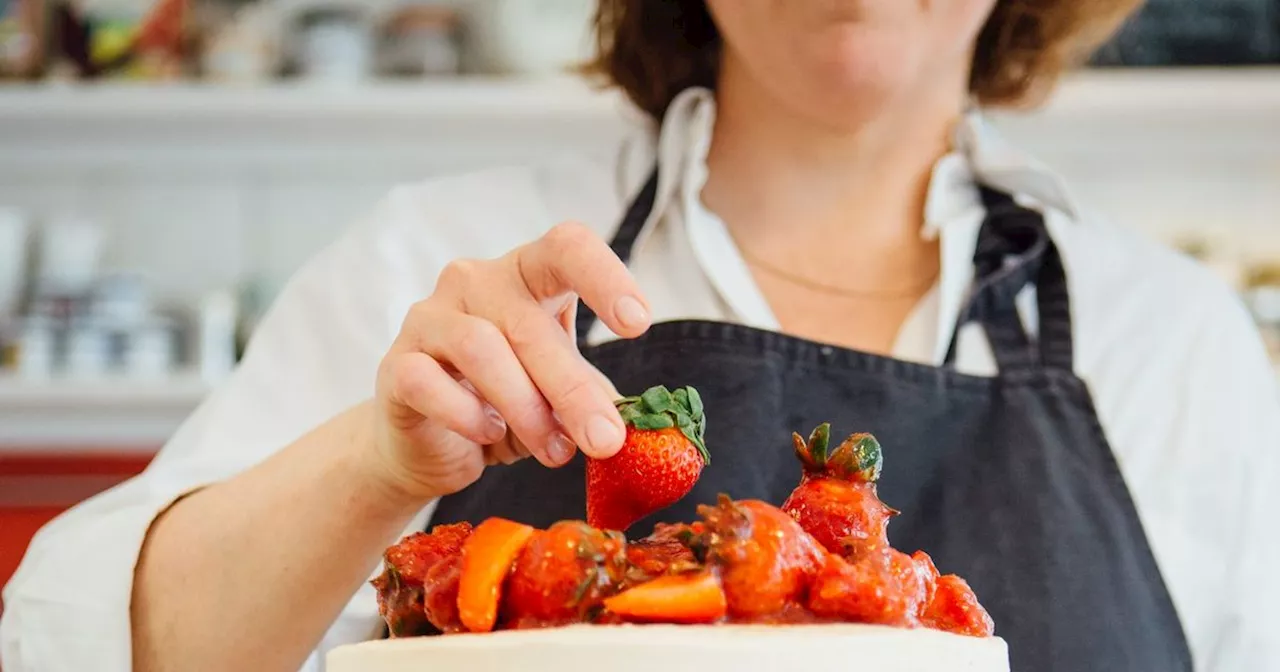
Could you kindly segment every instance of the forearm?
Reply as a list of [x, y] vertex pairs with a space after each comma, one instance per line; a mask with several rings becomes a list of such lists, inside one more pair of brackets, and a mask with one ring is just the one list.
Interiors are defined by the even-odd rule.
[[366, 477], [374, 424], [371, 405], [366, 403], [336, 417], [262, 463], [231, 480], [208, 487], [177, 502], [153, 523], [136, 568], [131, 611], [135, 670], [221, 669], [296, 670], [379, 560], [380, 552], [403, 530], [417, 510], [416, 504], [376, 484], [378, 479]]

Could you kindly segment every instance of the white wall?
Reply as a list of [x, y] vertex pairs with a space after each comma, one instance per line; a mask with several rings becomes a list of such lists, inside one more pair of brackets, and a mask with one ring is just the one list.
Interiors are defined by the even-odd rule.
[[[492, 83], [391, 86], [350, 92], [298, 89], [273, 90], [135, 89], [116, 87], [94, 91], [0, 90], [0, 205], [15, 205], [41, 215], [70, 210], [97, 216], [110, 230], [109, 264], [149, 272], [166, 298], [185, 299], [252, 275], [276, 285], [397, 182], [497, 163], [528, 161], [563, 151], [590, 151], [620, 138], [630, 128], [613, 96], [599, 96], [565, 82]], [[1012, 137], [1064, 172], [1085, 201], [1121, 222], [1166, 238], [1188, 230], [1206, 231], [1251, 257], [1280, 254], [1280, 70], [1236, 76], [1092, 76], [1071, 85], [1045, 113], [996, 120]]]
[[[97, 216], [110, 228], [110, 264], [148, 271], [166, 298], [182, 301], [253, 275], [275, 286], [397, 182], [498, 163], [530, 161], [558, 152], [591, 151], [616, 141], [630, 128], [616, 99], [561, 82], [473, 82], [374, 87], [349, 92], [299, 89], [140, 89], [117, 86], [89, 90], [0, 89], [0, 205], [17, 205], [40, 215], [73, 209]], [[1222, 73], [1095, 75], [1071, 83], [1047, 110], [1028, 117], [1001, 117], [996, 121], [1015, 139], [1064, 173], [1084, 200], [1118, 221], [1166, 239], [1190, 230], [1208, 231], [1245, 256], [1280, 257], [1280, 70], [1228, 75]], [[42, 385], [0, 377], [0, 453], [8, 446], [152, 447], [162, 442], [207, 392], [206, 382], [187, 376], [165, 381], [50, 382]]]

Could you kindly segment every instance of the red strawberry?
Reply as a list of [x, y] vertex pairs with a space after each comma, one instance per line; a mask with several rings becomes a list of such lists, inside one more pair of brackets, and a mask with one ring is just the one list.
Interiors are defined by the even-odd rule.
[[544, 531], [537, 532], [519, 555], [506, 584], [502, 614], [507, 627], [519, 629], [585, 621], [596, 610], [603, 597], [612, 594], [624, 577], [627, 561], [626, 542], [620, 533], [597, 530], [580, 521], [560, 521]]
[[628, 428], [622, 450], [609, 459], [587, 461], [587, 521], [592, 527], [624, 531], [641, 518], [677, 502], [691, 490], [710, 458], [704, 443], [705, 419], [701, 400], [695, 388], [685, 387], [672, 392], [662, 386], [647, 389], [641, 396], [621, 399], [616, 404]]
[[455, 608], [462, 547], [473, 531], [472, 525], [465, 523], [435, 526], [430, 533], [419, 532], [406, 537], [384, 551], [384, 572], [371, 582], [376, 589], [380, 613], [388, 625], [391, 637], [407, 637], [429, 634], [433, 628], [442, 632], [455, 632], [464, 629]]
[[807, 443], [797, 434], [792, 434], [796, 453], [804, 468], [803, 480], [781, 507], [829, 551], [853, 558], [865, 548], [876, 548], [888, 545], [886, 528], [889, 519], [898, 513], [880, 500], [875, 489], [882, 466], [882, 452], [879, 444], [871, 434], [853, 434], [833, 450], [829, 449], [830, 425], [825, 423], [814, 430]]
[[924, 624], [928, 627], [949, 632], [976, 637], [989, 637], [994, 635], [994, 622], [965, 580], [955, 575], [944, 575], [937, 580], [936, 591], [924, 614]]
[[628, 567], [626, 581], [629, 586], [643, 583], [663, 575], [690, 571], [701, 565], [690, 545], [705, 529], [701, 522], [692, 525], [659, 523], [650, 536], [627, 544], [626, 557]]
[[886, 546], [864, 551], [857, 561], [849, 562], [834, 554], [828, 554], [823, 569], [812, 585], [808, 597], [808, 608], [819, 616], [848, 622], [881, 624], [899, 627], [917, 627], [920, 623], [920, 616], [928, 602], [932, 588], [928, 583], [928, 570], [911, 557]]
[[940, 574], [931, 556], [921, 550], [918, 550], [910, 556], [915, 563], [916, 570], [920, 575], [925, 587], [925, 592], [921, 607], [920, 617], [924, 619], [924, 612], [934, 599]]
[[734, 501], [722, 494], [716, 506], [701, 505], [698, 512], [704, 520], [705, 532], [690, 541], [695, 556], [705, 556], [708, 562], [719, 567], [730, 615], [736, 619], [767, 622], [783, 613], [790, 605], [800, 601], [812, 577], [822, 565], [824, 555], [819, 545], [787, 514], [770, 504], [757, 500]]

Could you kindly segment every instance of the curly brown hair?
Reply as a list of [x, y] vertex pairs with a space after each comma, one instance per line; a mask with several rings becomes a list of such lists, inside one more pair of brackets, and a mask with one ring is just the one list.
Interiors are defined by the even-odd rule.
[[[1016, 106], [1039, 103], [1065, 70], [1083, 60], [1116, 29], [1143, 0], [998, 0], [978, 37], [970, 77], [970, 93], [984, 106]], [[720, 35], [703, 0], [599, 0], [595, 20], [597, 55], [584, 71], [622, 89], [633, 103], [658, 120], [680, 90], [693, 86], [714, 88], [720, 56]]]

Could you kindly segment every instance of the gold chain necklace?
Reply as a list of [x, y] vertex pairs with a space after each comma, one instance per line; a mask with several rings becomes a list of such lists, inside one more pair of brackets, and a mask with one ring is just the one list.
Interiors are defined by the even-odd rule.
[[925, 290], [932, 286], [940, 274], [940, 268], [936, 270], [926, 279], [911, 287], [899, 290], [889, 291], [856, 290], [834, 286], [809, 279], [776, 266], [752, 254], [740, 247], [739, 249], [742, 256], [749, 264], [783, 280], [816, 292], [848, 298], [865, 298], [888, 299], [916, 298]]

